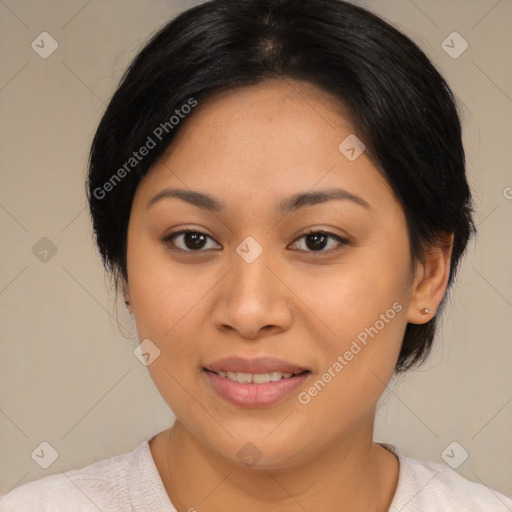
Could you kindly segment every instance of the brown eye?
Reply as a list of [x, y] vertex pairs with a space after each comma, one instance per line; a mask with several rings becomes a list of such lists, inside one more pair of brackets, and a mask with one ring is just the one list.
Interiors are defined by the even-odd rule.
[[174, 249], [190, 252], [198, 252], [202, 250], [213, 249], [218, 247], [207, 247], [208, 243], [208, 240], [214, 241], [208, 234], [195, 230], [184, 230], [178, 232], [172, 233], [166, 237], [163, 241], [172, 245]]
[[[308, 252], [317, 252], [330, 253], [338, 250], [344, 245], [348, 244], [349, 241], [335, 234], [322, 231], [313, 231], [304, 235], [297, 240], [293, 245], [298, 245], [300, 241], [304, 239], [306, 243], [301, 246], [307, 248], [298, 248], [301, 250]], [[328, 250], [323, 250], [330, 245], [329, 244], [330, 239], [336, 243], [331, 243]]]

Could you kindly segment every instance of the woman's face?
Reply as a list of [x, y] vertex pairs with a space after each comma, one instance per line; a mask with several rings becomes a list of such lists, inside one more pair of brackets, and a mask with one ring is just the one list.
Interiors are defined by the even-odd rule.
[[[129, 221], [127, 254], [128, 290], [140, 340], [150, 339], [150, 374], [164, 399], [190, 434], [215, 452], [237, 462], [251, 460], [271, 469], [306, 460], [339, 442], [371, 436], [376, 403], [393, 372], [410, 311], [413, 283], [405, 214], [386, 182], [352, 138], [339, 145], [354, 132], [347, 118], [334, 109], [335, 99], [308, 84], [277, 80], [234, 91], [218, 93], [194, 109], [163, 158], [148, 172], [136, 191]], [[169, 235], [187, 230], [190, 234]]]

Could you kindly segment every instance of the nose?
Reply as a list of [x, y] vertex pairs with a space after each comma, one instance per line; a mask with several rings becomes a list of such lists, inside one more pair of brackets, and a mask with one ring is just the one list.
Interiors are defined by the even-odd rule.
[[234, 261], [234, 267], [221, 282], [217, 290], [218, 299], [215, 303], [212, 313], [212, 323], [216, 328], [225, 332], [231, 331], [236, 333], [241, 337], [254, 340], [266, 335], [275, 334], [289, 329], [293, 319], [292, 304], [293, 295], [289, 289], [283, 282], [276, 264], [269, 260], [264, 251], [253, 263], [248, 263], [237, 256]]

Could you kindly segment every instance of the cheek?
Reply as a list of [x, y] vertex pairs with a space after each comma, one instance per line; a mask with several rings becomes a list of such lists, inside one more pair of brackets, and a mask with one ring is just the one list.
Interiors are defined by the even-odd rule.
[[[304, 413], [310, 418], [318, 418], [312, 422], [327, 435], [351, 428], [360, 421], [372, 414], [378, 400], [394, 372], [407, 322], [405, 297], [390, 275], [389, 282], [379, 284], [368, 279], [368, 274], [357, 277], [353, 274], [332, 281], [332, 286], [339, 286], [336, 292], [310, 288], [310, 298], [321, 296], [322, 300], [317, 303], [323, 322], [330, 327], [319, 330], [315, 337], [318, 357], [317, 374], [311, 384], [299, 397], [299, 403], [304, 406]], [[377, 280], [379, 274], [372, 274]]]
[[335, 375], [343, 375], [332, 388], [342, 385], [348, 389], [360, 391], [369, 384], [368, 392], [374, 393], [377, 389], [382, 390], [382, 384], [376, 376], [387, 382], [393, 373], [407, 323], [408, 290], [410, 261], [408, 241], [402, 232], [397, 231], [394, 239], [389, 237], [367, 247], [360, 248], [323, 278], [305, 275], [301, 278], [304, 301], [314, 314], [310, 318], [322, 320], [312, 322], [310, 330], [316, 328], [315, 336], [322, 371], [331, 368], [341, 355], [342, 369]]
[[201, 377], [202, 367], [199, 360], [203, 350], [199, 329], [201, 310], [199, 302], [204, 292], [196, 289], [188, 290], [188, 293], [180, 293], [176, 282], [168, 283], [172, 286], [155, 292], [149, 287], [149, 279], [146, 283], [148, 287], [141, 290], [140, 300], [142, 307], [137, 324], [137, 329], [140, 340], [149, 339], [157, 348], [159, 354], [147, 368], [158, 391], [175, 415], [187, 424], [187, 418], [201, 417], [204, 413], [204, 406], [200, 406], [201, 400], [200, 387], [197, 380]]
[[176, 329], [199, 302], [202, 296], [207, 292], [206, 283], [197, 279], [197, 272], [192, 266], [173, 264], [171, 259], [160, 242], [138, 234], [136, 226], [132, 226], [133, 234], [129, 232], [129, 239], [127, 257], [130, 294], [132, 298], [137, 320], [138, 336], [162, 341], [174, 336]]
[[340, 266], [339, 271], [332, 272], [324, 279], [301, 276], [302, 288], [303, 292], [301, 296], [314, 314], [309, 316], [318, 318], [325, 327], [323, 334], [341, 340], [354, 338], [361, 332], [377, 323], [381, 331], [383, 326], [380, 320], [383, 314], [386, 327], [392, 324], [402, 323], [405, 319], [401, 312], [405, 310], [407, 295], [405, 265], [400, 261], [393, 268], [389, 265], [380, 265], [379, 262], [361, 258], [355, 265]]

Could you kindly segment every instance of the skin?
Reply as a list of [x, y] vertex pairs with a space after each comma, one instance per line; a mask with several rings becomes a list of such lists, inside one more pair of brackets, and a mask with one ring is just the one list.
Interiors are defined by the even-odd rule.
[[[173, 144], [139, 184], [133, 201], [128, 228], [126, 297], [134, 314], [140, 340], [149, 338], [162, 352], [148, 367], [155, 385], [177, 418], [174, 426], [151, 439], [150, 448], [166, 490], [179, 511], [194, 508], [201, 512], [220, 510], [272, 511], [324, 510], [387, 511], [397, 486], [399, 466], [395, 455], [372, 441], [376, 403], [392, 376], [407, 323], [424, 323], [433, 316], [446, 291], [451, 244], [427, 252], [424, 263], [411, 261], [405, 215], [391, 188], [364, 153], [351, 162], [337, 148], [354, 129], [337, 99], [307, 83], [273, 79], [251, 87], [216, 93], [198, 106], [182, 124]], [[350, 346], [353, 340], [398, 301], [403, 308], [308, 404], [299, 403], [297, 393], [269, 407], [246, 409], [229, 403], [212, 389], [201, 368], [220, 357], [272, 355], [312, 371], [299, 391], [307, 390]], [[330, 188], [343, 188], [367, 201], [369, 209], [349, 200], [331, 200], [279, 215], [275, 205], [292, 194]], [[225, 205], [221, 212], [211, 212], [177, 198], [159, 200], [147, 209], [149, 200], [166, 187], [194, 190], [209, 194]], [[200, 250], [181, 236], [171, 241], [162, 241], [170, 232], [185, 229], [205, 231], [209, 237]], [[313, 227], [349, 239], [346, 245], [330, 238], [318, 249], [308, 247], [306, 234]], [[264, 250], [250, 265], [235, 250], [250, 235]], [[255, 465], [246, 468], [236, 453], [250, 441], [262, 456]], [[420, 313], [425, 306], [431, 313]]]

